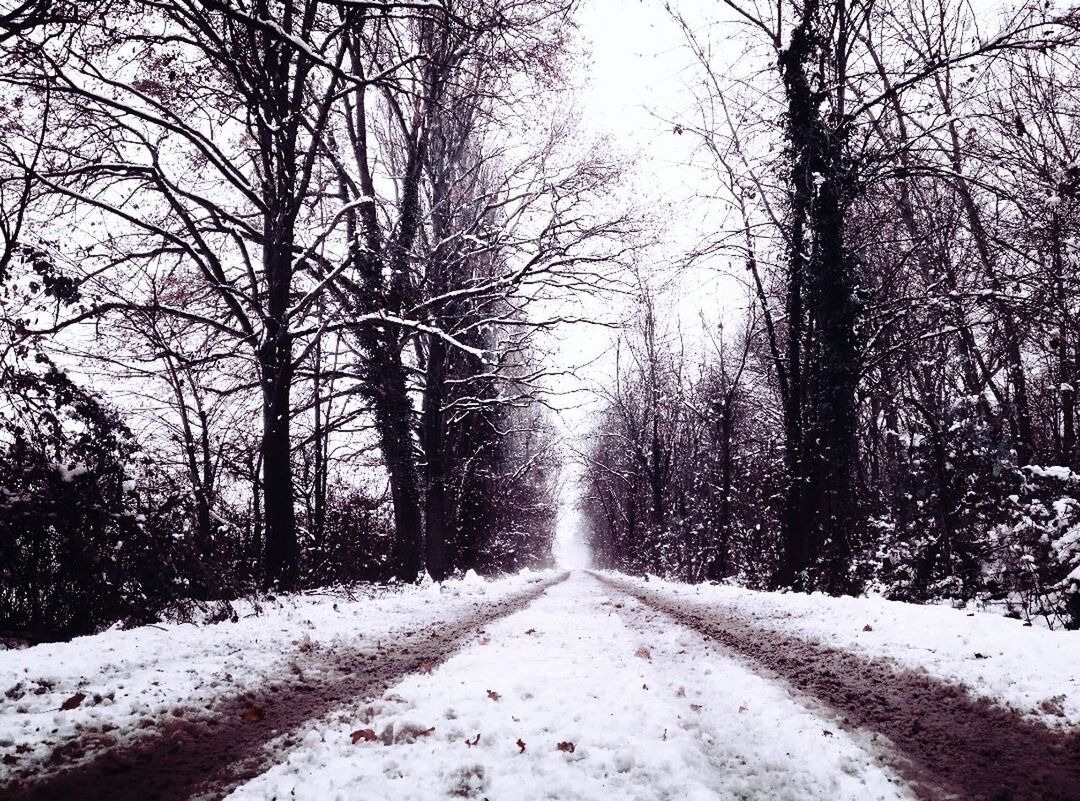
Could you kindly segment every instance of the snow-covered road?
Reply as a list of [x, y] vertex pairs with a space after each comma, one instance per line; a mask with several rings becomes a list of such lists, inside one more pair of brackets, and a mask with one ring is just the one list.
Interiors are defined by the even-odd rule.
[[638, 601], [608, 589], [589, 574], [576, 573], [523, 610], [490, 625], [481, 638], [428, 675], [411, 675], [379, 697], [311, 725], [279, 765], [233, 792], [231, 801], [282, 799], [428, 799], [462, 797], [500, 799], [745, 799], [857, 801], [912, 798], [903, 783], [877, 760], [868, 744], [839, 730], [835, 723], [814, 713], [782, 687], [737, 664], [695, 632], [649, 613]]
[[[1074, 632], [1043, 632], [989, 616], [869, 600], [752, 593], [725, 587], [695, 587], [574, 571], [564, 582], [552, 575], [392, 596], [376, 602], [396, 623], [389, 628], [377, 618], [354, 617], [352, 639], [339, 624], [334, 638], [312, 633], [325, 647], [302, 653], [288, 637], [285, 621], [271, 616], [266, 625], [295, 647], [283, 656], [291, 677], [279, 676], [261, 696], [235, 695], [213, 706], [220, 720], [201, 742], [144, 736], [138, 760], [95, 760], [70, 782], [32, 787], [23, 798], [188, 798], [194, 789], [238, 801], [473, 798], [506, 801], [538, 799], [800, 799], [987, 799], [1076, 801], [1080, 796], [1080, 742], [1071, 691], [1080, 676], [1080, 640]], [[373, 631], [381, 642], [357, 677], [343, 677], [350, 660], [336, 659], [334, 677], [319, 679], [313, 665], [326, 665], [326, 654], [356, 654], [371, 646]], [[446, 633], [428, 636], [440, 660], [422, 658], [415, 638], [432, 626]], [[1031, 670], [1013, 675], [1026, 655]], [[134, 675], [152, 675], [153, 659]], [[326, 617], [312, 609], [304, 620]], [[441, 606], [460, 615], [434, 613]]]

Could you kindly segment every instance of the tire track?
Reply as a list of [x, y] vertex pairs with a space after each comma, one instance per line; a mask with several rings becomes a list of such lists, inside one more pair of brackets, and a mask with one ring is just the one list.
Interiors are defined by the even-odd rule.
[[870, 658], [763, 627], [742, 616], [665, 597], [660, 593], [593, 573], [604, 584], [629, 595], [726, 647], [758, 669], [827, 704], [845, 728], [872, 732], [888, 738], [893, 754], [887, 748], [882, 758], [911, 784], [920, 797], [933, 801], [1078, 801], [1080, 797], [1080, 732], [1059, 733], [988, 700], [973, 697], [963, 686], [898, 666], [890, 660]]
[[[564, 573], [474, 614], [450, 621], [435, 631], [410, 632], [373, 654], [370, 647], [311, 657], [298, 671], [239, 695], [226, 698], [215, 705], [210, 721], [191, 722], [177, 717], [162, 723], [156, 734], [43, 778], [13, 782], [0, 788], [0, 796], [11, 801], [56, 801], [63, 798], [82, 801], [181, 801], [185, 799], [218, 799], [246, 780], [264, 771], [274, 758], [263, 748], [267, 743], [343, 705], [378, 694], [408, 674], [444, 661], [482, 626], [521, 609], [568, 576]], [[329, 678], [310, 680], [302, 670], [318, 664]]]

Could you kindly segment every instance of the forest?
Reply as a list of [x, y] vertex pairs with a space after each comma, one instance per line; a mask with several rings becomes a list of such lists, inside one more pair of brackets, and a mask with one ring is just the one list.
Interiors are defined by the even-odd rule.
[[555, 1], [512, 3], [190, 2], [20, 2], [3, 17], [2, 308], [0, 627], [47, 637], [83, 632], [119, 619], [149, 619], [168, 604], [361, 580], [413, 582], [422, 570], [438, 580], [456, 570], [508, 571], [549, 560], [556, 448], [541, 396], [547, 367], [532, 344], [538, 333], [559, 323], [559, 312], [531, 311], [558, 293], [598, 289], [623, 221], [590, 208], [617, 175], [602, 153], [573, 149], [573, 124], [556, 107], [569, 9]]
[[[668, 271], [718, 264], [741, 288], [724, 323], [684, 327], [647, 242], [656, 222], [626, 188], [627, 154], [584, 129], [574, 92], [585, 56], [571, 0], [18, 0], [0, 15], [0, 233], [0, 630], [35, 642], [151, 621], [247, 595], [364, 582], [410, 582], [549, 566], [567, 462], [579, 464], [574, 495], [595, 566], [640, 575], [917, 601], [977, 601], [1054, 628], [1080, 626], [1080, 484], [1076, 384], [1080, 377], [1080, 16], [1043, 0], [983, 8], [957, 0], [719, 2], [663, 6], [690, 59], [690, 101], [670, 132], [690, 147], [710, 230], [663, 261]], [[590, 423], [568, 446], [557, 424], [560, 378], [572, 370], [551, 357], [553, 337], [578, 326], [609, 339], [610, 378], [589, 389]], [[618, 326], [590, 318], [605, 303], [629, 308]], [[703, 24], [704, 5], [724, 19]]]
[[685, 264], [720, 254], [741, 276], [747, 300], [741, 317], [698, 333], [699, 347], [670, 318], [670, 298], [643, 290], [586, 451], [586, 506], [592, 550], [602, 566], [693, 581], [733, 579], [749, 587], [854, 594], [870, 591], [898, 600], [975, 602], [1052, 627], [1080, 627], [1080, 508], [1076, 414], [1080, 325], [1080, 72], [1076, 12], [1045, 3], [1015, 4], [997, 18], [986, 4], [929, 0], [866, 4], [809, 0], [765, 10], [732, 2], [747, 41], [734, 72], [688, 15], [670, 11], [696, 61], [693, 111], [675, 122], [677, 135], [696, 139], [721, 227], [682, 257]]
[[352, 801], [1078, 801], [1080, 790], [1080, 6], [1061, 0], [0, 0], [0, 798], [4, 801]]

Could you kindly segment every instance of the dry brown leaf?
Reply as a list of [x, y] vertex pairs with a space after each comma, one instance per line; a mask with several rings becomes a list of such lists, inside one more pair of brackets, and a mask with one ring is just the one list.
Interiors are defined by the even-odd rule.
[[481, 734], [477, 732], [477, 735], [471, 741], [467, 739], [465, 740], [465, 744], [470, 747], [478, 745], [480, 738]]
[[491, 642], [491, 637], [487, 635], [482, 635], [479, 641], [479, 644], [484, 645], [489, 645]]
[[517, 738], [516, 744], [519, 749], [519, 753], [524, 753], [526, 749], [526, 744], [521, 738]]
[[526, 636], [527, 635], [535, 635], [537, 632], [535, 628], [531, 628], [525, 631]]
[[500, 701], [501, 695], [497, 692], [490, 689], [486, 691], [488, 698], [494, 701]]
[[690, 706], [691, 710], [696, 712], [700, 712], [702, 708], [702, 705], [698, 704], [691, 704]]
[[645, 646], [640, 646], [635, 652], [635, 656], [646, 660], [651, 661], [651, 650]]
[[833, 736], [833, 732], [829, 730], [825, 729], [821, 732], [824, 737], [831, 737]]
[[361, 729], [352, 732], [350, 736], [351, 740], [354, 745], [361, 741], [368, 742], [375, 742], [378, 738], [373, 729]]
[[87, 697], [85, 693], [77, 692], [62, 703], [60, 708], [62, 711], [66, 711], [74, 709], [81, 705], [81, 704], [85, 699]]
[[685, 688], [680, 686], [676, 692], [675, 697], [682, 698], [686, 697], [686, 693]]
[[865, 632], [871, 632], [875, 629], [869, 624], [865, 624], [862, 630]]
[[417, 668], [417, 672], [426, 674], [430, 674], [433, 670], [434, 664], [431, 659], [421, 659]]
[[575, 743], [567, 741], [564, 741], [557, 743], [556, 749], [563, 752], [574, 753], [576, 749]]
[[263, 720], [265, 717], [265, 712], [263, 708], [255, 705], [250, 705], [242, 711], [242, 719], [246, 722], [255, 722]]

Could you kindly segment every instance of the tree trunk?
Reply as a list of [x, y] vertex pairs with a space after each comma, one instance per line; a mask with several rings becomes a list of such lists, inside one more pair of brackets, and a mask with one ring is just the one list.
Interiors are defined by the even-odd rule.
[[444, 434], [443, 403], [446, 357], [446, 347], [442, 339], [436, 336], [429, 336], [424, 402], [421, 425], [422, 441], [425, 458], [425, 560], [428, 573], [437, 581], [442, 580], [449, 574], [445, 451]]
[[[780, 575], [780, 583], [811, 590], [818, 581], [805, 571], [819, 566], [825, 571], [820, 581], [830, 591], [847, 591], [853, 529], [856, 464], [856, 394], [859, 372], [855, 336], [854, 261], [845, 243], [845, 215], [850, 189], [849, 167], [845, 163], [845, 125], [843, 99], [846, 17], [844, 2], [837, 3], [838, 39], [835, 55], [838, 76], [835, 105], [828, 120], [821, 111], [821, 93], [812, 86], [809, 70], [820, 68], [823, 59], [818, 0], [810, 0], [804, 6], [789, 47], [780, 54], [780, 67], [789, 108], [786, 131], [791, 151], [791, 239], [789, 245], [789, 397], [785, 407], [789, 488], [785, 512], [785, 556]], [[804, 334], [808, 344], [802, 364], [799, 357]]]
[[732, 508], [731, 500], [732, 484], [732, 442], [733, 424], [730, 397], [721, 411], [720, 423], [721, 471], [721, 486], [720, 511], [718, 524], [719, 538], [717, 553], [709, 565], [706, 574], [708, 580], [719, 581], [730, 575], [730, 551]]
[[292, 237], [275, 237], [273, 220], [268, 220], [267, 231], [269, 243], [264, 249], [264, 265], [268, 289], [268, 317], [263, 341], [258, 350], [263, 406], [263, 430], [262, 443], [266, 570], [264, 583], [267, 588], [290, 589], [296, 586], [298, 575], [298, 544], [296, 532], [291, 459], [291, 413], [290, 392], [293, 374], [291, 336], [287, 327], [287, 306], [292, 267], [291, 254], [288, 244]]
[[398, 344], [390, 331], [381, 331], [362, 336], [369, 342], [365, 347], [371, 358], [368, 365], [367, 394], [372, 403], [375, 422], [388, 475], [395, 521], [394, 572], [401, 581], [414, 582], [420, 573], [422, 534], [421, 501], [416, 465], [413, 437], [413, 407], [407, 389], [406, 378]]

